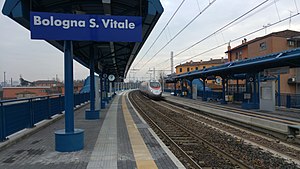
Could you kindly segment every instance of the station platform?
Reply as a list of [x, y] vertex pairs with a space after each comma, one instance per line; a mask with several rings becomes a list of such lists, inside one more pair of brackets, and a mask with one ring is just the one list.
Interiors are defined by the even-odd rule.
[[197, 110], [232, 121], [245, 124], [249, 127], [256, 128], [262, 131], [266, 130], [271, 131], [285, 135], [289, 135], [294, 134], [296, 138], [300, 139], [299, 131], [300, 129], [300, 110], [290, 110], [286, 108], [276, 108], [276, 110], [271, 112], [267, 111], [262, 111], [258, 109], [245, 110], [241, 108], [241, 105], [230, 103], [224, 105], [218, 102], [214, 102], [202, 101], [200, 97], [200, 99], [192, 99], [185, 97], [173, 96], [169, 93], [163, 93], [162, 97], [163, 96], [165, 100], [182, 106], [187, 108], [191, 108]]
[[[136, 112], [127, 99], [127, 91], [116, 95], [110, 102], [106, 109], [102, 109], [100, 115], [100, 119], [96, 120], [85, 120], [85, 110], [89, 108], [88, 104], [75, 111], [75, 128], [84, 129], [84, 149], [80, 151], [74, 152], [62, 153], [55, 151], [55, 131], [64, 128], [64, 118], [58, 120], [54, 123], [45, 127], [36, 127], [29, 130], [37, 130], [31, 135], [6, 148], [2, 148], [0, 152], [0, 169], [18, 169], [22, 168], [31, 169], [46, 169], [50, 168], [77, 169], [131, 169], [135, 168], [142, 169], [153, 169], [157, 168], [162, 169], [184, 168], [180, 161], [176, 158], [147, 124]], [[13, 142], [15, 136], [8, 141]]]
[[[300, 119], [300, 109], [290, 108], [280, 107], [276, 107], [276, 110], [272, 112], [268, 111], [262, 111], [258, 109], [252, 109], [250, 110], [242, 109], [241, 103], [232, 103], [228, 102], [227, 104], [221, 104], [220, 102], [212, 101], [202, 101], [202, 99], [201, 97], [197, 97], [199, 98], [195, 100], [198, 102], [208, 102], [214, 104], [221, 105], [224, 107], [228, 107], [233, 108], [238, 110], [239, 109], [244, 111], [260, 113], [275, 115], [282, 116], [289, 118], [291, 118]], [[196, 99], [191, 99], [186, 97], [174, 96], [167, 92], [164, 92], [162, 96], [168, 100], [172, 101], [189, 102], [189, 100], [194, 100]]]

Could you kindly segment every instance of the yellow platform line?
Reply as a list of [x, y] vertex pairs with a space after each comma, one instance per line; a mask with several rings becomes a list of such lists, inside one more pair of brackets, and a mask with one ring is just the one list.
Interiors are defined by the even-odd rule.
[[125, 99], [125, 95], [123, 95], [122, 100], [122, 110], [124, 115], [125, 121], [127, 128], [131, 144], [133, 151], [134, 156], [136, 161], [137, 168], [140, 169], [157, 169], [157, 167], [147, 147], [144, 142], [144, 141], [137, 128], [127, 107], [126, 101]]

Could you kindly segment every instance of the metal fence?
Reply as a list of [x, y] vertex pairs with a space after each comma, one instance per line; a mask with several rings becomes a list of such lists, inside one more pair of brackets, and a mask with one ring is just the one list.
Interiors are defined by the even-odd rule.
[[280, 96], [280, 101], [277, 94], [276, 95], [276, 106], [282, 106], [288, 108], [298, 108], [299, 110], [300, 106], [300, 94], [293, 94], [281, 93]]
[[[0, 141], [5, 141], [8, 136], [26, 128], [32, 128], [37, 123], [43, 120], [47, 119], [51, 119], [51, 116], [62, 113], [64, 110], [64, 96], [60, 95], [54, 95], [50, 96], [40, 97], [21, 99], [0, 101]], [[79, 94], [74, 94], [74, 106], [79, 105], [89, 100], [89, 93], [83, 93]]]

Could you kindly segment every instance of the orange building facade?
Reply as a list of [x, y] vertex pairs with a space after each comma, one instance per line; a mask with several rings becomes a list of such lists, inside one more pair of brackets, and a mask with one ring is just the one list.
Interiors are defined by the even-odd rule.
[[15, 99], [26, 98], [41, 96], [47, 96], [48, 94], [48, 90], [50, 90], [50, 87], [3, 87], [3, 100]]
[[[245, 38], [242, 42], [242, 44], [235, 47], [231, 49], [230, 44], [228, 47], [228, 51], [225, 52], [228, 56], [229, 61], [243, 60], [245, 59], [257, 57], [279, 52], [295, 48], [300, 47], [300, 32], [289, 30], [284, 30], [286, 31], [275, 32], [262, 37], [259, 37], [249, 41], [248, 42]], [[280, 74], [280, 87], [281, 85], [280, 92], [283, 93], [300, 93], [300, 68], [294, 68], [289, 70], [289, 74]], [[236, 85], [235, 81], [229, 81], [229, 89], [235, 89], [234, 85]], [[243, 81], [239, 82], [240, 85], [244, 85]]]
[[[228, 62], [228, 59], [222, 57], [221, 59], [210, 59], [209, 61], [205, 61], [195, 62], [192, 61], [181, 64], [175, 67], [176, 69], [176, 74], [180, 74], [197, 70], [201, 70], [207, 68], [217, 66], [225, 63]], [[206, 80], [205, 82], [207, 87], [211, 88], [213, 90], [219, 90], [223, 87], [222, 86], [219, 82], [218, 84], [215, 79], [211, 79], [213, 80]]]

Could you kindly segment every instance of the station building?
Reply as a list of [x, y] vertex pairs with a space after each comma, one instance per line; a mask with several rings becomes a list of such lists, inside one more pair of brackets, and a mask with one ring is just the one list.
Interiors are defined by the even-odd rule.
[[[285, 31], [274, 32], [264, 36], [256, 38], [247, 42], [247, 39], [242, 40], [242, 44], [239, 45], [233, 48], [232, 49], [229, 43], [228, 49], [225, 53], [228, 55], [228, 59], [230, 62], [240, 60], [262, 56], [287, 50], [300, 47], [300, 32], [295, 31], [291, 30], [283, 30]], [[289, 73], [280, 75], [280, 93], [287, 93], [291, 94], [300, 93], [300, 68], [292, 68], [294, 69], [289, 69]], [[232, 80], [233, 81], [229, 81], [229, 92], [235, 92], [236, 86], [236, 81]], [[239, 87], [243, 88], [245, 84], [243, 81], [239, 82]], [[277, 81], [275, 85], [278, 85]]]

